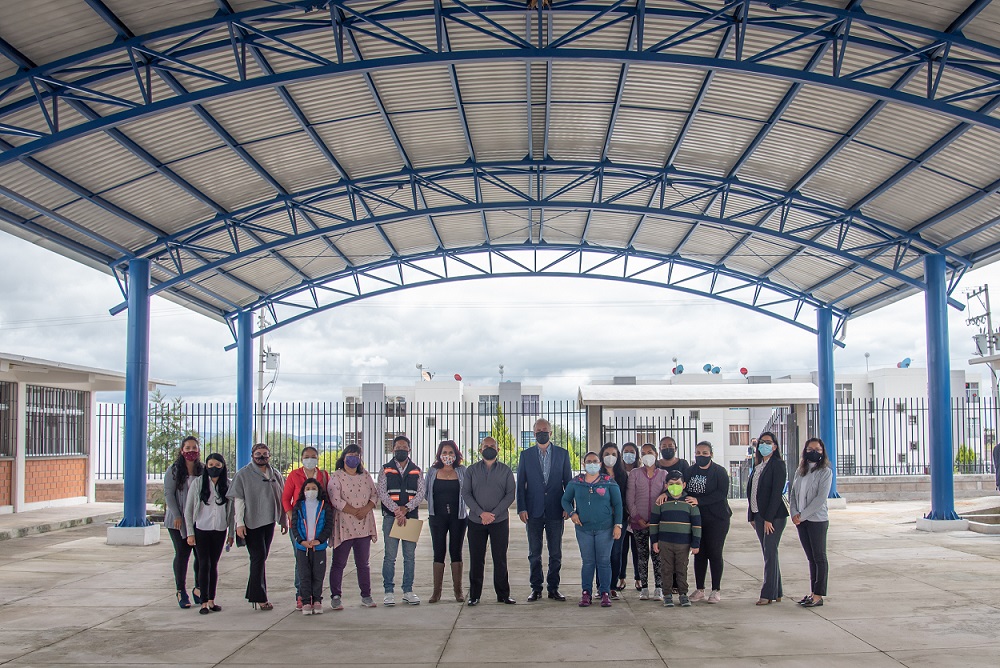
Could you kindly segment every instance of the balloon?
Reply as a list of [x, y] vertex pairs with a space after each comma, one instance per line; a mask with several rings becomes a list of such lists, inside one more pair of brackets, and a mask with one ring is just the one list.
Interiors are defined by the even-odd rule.
[[711, 371], [712, 369], [712, 364], [708, 363], [707, 363], [703, 366], [703, 370], [707, 373]]
[[902, 368], [902, 363], [897, 363], [896, 367], [898, 368]]
[[677, 365], [676, 368], [676, 373], [678, 374], [682, 374], [684, 370], [684, 366], [682, 365]]
[[741, 375], [746, 376], [748, 373], [748, 369], [745, 367], [741, 367], [739, 371]]
[[677, 371], [676, 367], [673, 367], [671, 371], [672, 374], [676, 374], [677, 372]]
[[457, 373], [455, 374], [454, 375], [454, 379], [457, 381], [461, 381], [462, 379], [461, 375]]
[[721, 367], [716, 366], [712, 368], [711, 371], [713, 374], [717, 374], [721, 373]]

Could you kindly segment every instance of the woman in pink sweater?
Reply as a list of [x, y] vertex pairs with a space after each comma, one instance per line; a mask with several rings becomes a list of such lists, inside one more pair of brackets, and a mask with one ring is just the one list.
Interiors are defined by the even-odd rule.
[[648, 577], [649, 558], [652, 557], [655, 584], [654, 599], [662, 598], [662, 587], [659, 556], [650, 550], [649, 522], [656, 498], [660, 495], [664, 488], [667, 471], [656, 467], [657, 460], [656, 449], [652, 444], [644, 444], [640, 450], [641, 464], [629, 473], [626, 497], [630, 526], [634, 534], [638, 564], [638, 577], [640, 593], [639, 600], [649, 600]]
[[338, 459], [328, 484], [328, 492], [331, 502], [338, 512], [335, 517], [332, 540], [333, 550], [330, 579], [331, 593], [331, 606], [333, 610], [342, 610], [342, 581], [349, 554], [353, 550], [362, 600], [362, 606], [371, 608], [376, 606], [371, 594], [371, 581], [369, 563], [371, 544], [377, 541], [377, 534], [374, 510], [378, 503], [377, 489], [370, 475], [364, 469], [361, 459], [361, 448], [356, 445], [347, 445]]

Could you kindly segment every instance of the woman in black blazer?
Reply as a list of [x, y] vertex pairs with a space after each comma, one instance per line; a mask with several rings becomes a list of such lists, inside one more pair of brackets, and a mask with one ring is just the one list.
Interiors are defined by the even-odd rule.
[[767, 605], [773, 602], [780, 602], [783, 596], [778, 557], [779, 542], [789, 514], [782, 497], [787, 478], [786, 466], [781, 457], [778, 440], [772, 432], [763, 432], [759, 438], [754, 457], [754, 467], [747, 485], [748, 511], [748, 521], [754, 526], [763, 551], [764, 565], [764, 576], [760, 597], [756, 605]]

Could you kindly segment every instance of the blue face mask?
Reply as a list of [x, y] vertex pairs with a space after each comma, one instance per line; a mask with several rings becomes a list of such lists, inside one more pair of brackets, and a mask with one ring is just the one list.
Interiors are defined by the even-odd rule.
[[600, 469], [600, 463], [586, 463], [585, 468], [586, 472], [591, 475], [595, 475], [599, 473]]
[[625, 464], [631, 464], [635, 463], [636, 459], [636, 454], [630, 451], [628, 452], [624, 452], [622, 456], [623, 460]]
[[758, 443], [758, 451], [762, 457], [767, 457], [773, 452], [774, 448], [772, 444], [771, 443]]

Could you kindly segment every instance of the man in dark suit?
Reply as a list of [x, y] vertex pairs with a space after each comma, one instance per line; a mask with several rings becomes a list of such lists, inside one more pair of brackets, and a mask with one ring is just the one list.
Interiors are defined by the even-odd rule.
[[516, 501], [519, 517], [526, 525], [529, 549], [530, 583], [532, 591], [528, 598], [529, 603], [541, 599], [543, 582], [541, 557], [543, 532], [546, 540], [548, 556], [548, 568], [545, 581], [550, 599], [561, 601], [567, 600], [558, 590], [561, 562], [561, 545], [564, 523], [567, 517], [561, 506], [562, 496], [572, 476], [568, 450], [550, 443], [552, 428], [547, 420], [540, 418], [534, 424], [536, 445], [523, 451], [519, 459], [516, 484]]

